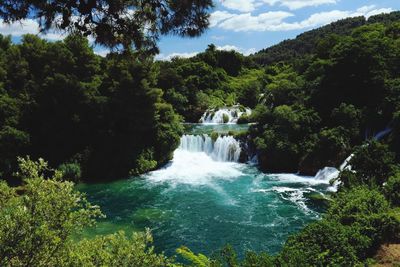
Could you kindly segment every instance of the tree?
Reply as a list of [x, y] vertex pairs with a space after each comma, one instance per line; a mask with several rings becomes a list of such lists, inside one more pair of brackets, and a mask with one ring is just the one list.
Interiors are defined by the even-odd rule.
[[133, 46], [138, 50], [145, 50], [151, 53], [158, 52], [156, 42], [162, 34], [177, 34], [183, 36], [196, 36], [202, 33], [209, 24], [209, 11], [213, 5], [211, 0], [166, 1], [162, 0], [129, 1], [123, 0], [91, 0], [87, 1], [67, 0], [38, 1], [34, 0], [18, 1], [7, 0], [0, 3], [0, 15], [6, 23], [10, 23], [30, 18], [37, 20], [41, 32], [46, 32], [53, 28], [65, 32], [78, 32], [86, 36], [92, 36], [97, 43], [113, 48], [123, 47], [127, 49]]
[[[348, 190], [343, 190], [337, 194], [328, 211], [327, 216], [327, 220], [335, 220], [343, 224], [359, 230], [363, 234], [371, 238], [372, 243], [369, 247], [374, 247], [384, 241], [389, 241], [395, 236], [392, 234], [398, 232], [399, 223], [389, 215], [389, 202], [386, 200], [384, 195], [376, 189], [370, 189], [366, 186], [355, 186]], [[359, 251], [365, 253], [368, 251], [364, 248]]]

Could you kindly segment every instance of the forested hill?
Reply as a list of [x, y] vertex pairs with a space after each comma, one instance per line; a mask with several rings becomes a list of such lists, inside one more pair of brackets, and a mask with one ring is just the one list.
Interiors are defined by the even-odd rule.
[[376, 23], [381, 23], [386, 24], [391, 22], [400, 21], [400, 10], [389, 14], [382, 14], [371, 17], [367, 19], [364, 16], [343, 19], [317, 29], [306, 32], [299, 35], [294, 39], [286, 40], [278, 44], [262, 50], [249, 57], [262, 66], [281, 61], [287, 61], [310, 54], [314, 54], [317, 50], [326, 47], [321, 43], [321, 39], [325, 38], [330, 35], [333, 39], [337, 35], [341, 36], [348, 35], [356, 28], [365, 25]]

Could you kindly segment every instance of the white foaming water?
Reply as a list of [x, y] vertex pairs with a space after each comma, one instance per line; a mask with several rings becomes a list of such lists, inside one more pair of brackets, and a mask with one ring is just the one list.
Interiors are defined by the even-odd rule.
[[307, 200], [304, 196], [305, 193], [313, 192], [316, 191], [312, 188], [293, 188], [282, 186], [273, 186], [272, 188], [266, 189], [257, 189], [252, 191], [254, 192], [267, 193], [271, 192], [275, 192], [279, 194], [280, 194], [281, 198], [292, 202], [305, 212], [308, 213], [312, 212], [307, 206], [305, 202]]
[[174, 158], [168, 165], [161, 169], [151, 172], [147, 176], [148, 179], [155, 182], [171, 182], [175, 184], [206, 185], [211, 185], [214, 179], [233, 179], [241, 176], [242, 172], [240, 171], [239, 164], [231, 162], [218, 162], [214, 160], [204, 152], [193, 152], [179, 148], [174, 153]]
[[240, 156], [241, 150], [240, 144], [234, 137], [230, 136], [219, 136], [214, 144], [212, 140], [208, 135], [184, 135], [181, 137], [181, 141], [179, 149], [184, 150], [191, 152], [203, 152], [211, 157], [213, 160], [223, 162], [229, 161], [230, 162], [238, 162]]
[[[237, 123], [238, 119], [243, 115], [245, 114], [249, 116], [250, 114], [251, 116], [251, 109], [247, 108], [243, 109], [238, 106], [235, 106], [231, 107], [223, 108], [216, 110], [207, 110], [202, 116], [200, 120], [200, 123], [210, 124], [231, 123]], [[226, 118], [224, 122], [224, 117]]]
[[212, 139], [207, 135], [182, 135], [179, 148], [175, 151], [173, 159], [168, 165], [161, 169], [148, 173], [147, 178], [155, 182], [163, 182], [167, 181], [177, 184], [206, 185], [211, 185], [214, 179], [231, 179], [239, 177], [244, 174], [240, 170], [240, 165], [236, 163], [239, 159], [241, 150], [239, 142], [231, 136], [221, 136], [213, 143]]
[[340, 172], [339, 170], [333, 167], [325, 167], [325, 168], [319, 171], [318, 172], [315, 177], [315, 179], [320, 180], [322, 180], [328, 182], [332, 180], [337, 178]]
[[304, 176], [300, 176], [296, 174], [292, 174], [288, 173], [289, 174], [275, 174], [270, 176], [274, 177], [277, 181], [293, 183], [298, 183], [311, 185], [328, 184], [329, 184], [329, 180], [325, 179], [321, 179], [321, 177]]
[[330, 181], [334, 180], [334, 182], [332, 186], [327, 189], [328, 191], [332, 192], [336, 192], [340, 183], [341, 182], [337, 179], [339, 176], [341, 171], [347, 170], [351, 171], [351, 165], [349, 164], [350, 160], [354, 157], [354, 154], [352, 154], [347, 158], [345, 160], [338, 169], [337, 169], [333, 167], [326, 167], [318, 172], [314, 178], [314, 179], [319, 180], [325, 181], [329, 183], [330, 183]]

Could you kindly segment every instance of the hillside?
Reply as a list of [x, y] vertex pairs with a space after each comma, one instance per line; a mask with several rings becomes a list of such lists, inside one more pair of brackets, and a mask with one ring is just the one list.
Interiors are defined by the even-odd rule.
[[368, 19], [362, 16], [358, 17], [348, 18], [334, 22], [330, 24], [314, 30], [308, 31], [299, 35], [294, 39], [286, 40], [278, 44], [262, 50], [249, 57], [262, 66], [263, 66], [280, 61], [289, 61], [298, 57], [301, 57], [307, 54], [314, 54], [321, 39], [326, 37], [329, 35], [336, 35], [343, 36], [348, 35], [356, 28], [365, 25], [376, 23], [382, 23], [386, 24], [392, 22], [400, 20], [400, 12], [396, 11], [389, 14], [384, 14], [373, 16]]

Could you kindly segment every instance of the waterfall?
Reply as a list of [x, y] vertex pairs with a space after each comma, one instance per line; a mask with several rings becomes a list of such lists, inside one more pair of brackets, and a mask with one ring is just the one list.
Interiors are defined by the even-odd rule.
[[251, 115], [251, 109], [241, 107], [237, 105], [236, 106], [218, 109], [219, 110], [207, 110], [202, 116], [200, 120], [200, 123], [218, 124], [219, 123], [237, 123], [238, 119], [243, 115], [247, 115], [247, 116]]
[[240, 157], [241, 149], [240, 144], [234, 137], [230, 136], [219, 136], [214, 143], [209, 135], [203, 134], [205, 135], [182, 135], [179, 149], [191, 152], [203, 152], [209, 156], [216, 161], [223, 161], [238, 162]]

